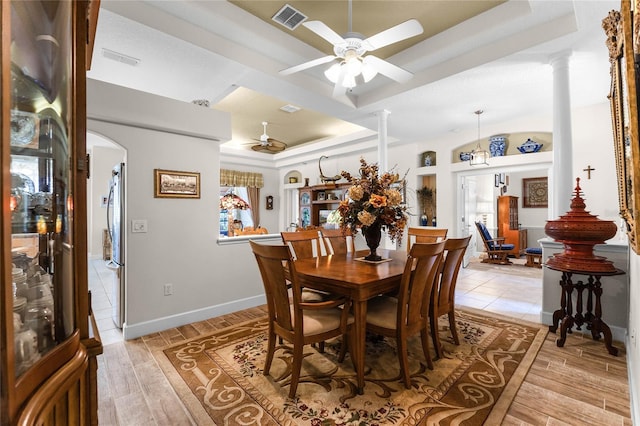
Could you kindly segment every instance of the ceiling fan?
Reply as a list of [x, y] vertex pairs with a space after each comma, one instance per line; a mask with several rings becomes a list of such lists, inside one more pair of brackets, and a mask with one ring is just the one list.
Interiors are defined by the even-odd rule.
[[287, 146], [285, 143], [269, 137], [266, 131], [267, 122], [262, 122], [263, 128], [263, 133], [260, 137], [258, 144], [253, 144], [251, 147], [252, 150], [260, 152], [265, 152], [274, 153], [283, 151]]
[[411, 19], [365, 39], [363, 35], [352, 31], [352, 0], [348, 1], [348, 31], [343, 38], [321, 21], [308, 21], [301, 24], [332, 44], [334, 48], [334, 55], [330, 55], [300, 64], [280, 71], [280, 75], [288, 75], [338, 59], [336, 63], [325, 72], [325, 76], [331, 81], [335, 83], [333, 95], [338, 96], [344, 94], [346, 89], [356, 87], [355, 77], [361, 75], [365, 83], [369, 81], [379, 73], [395, 81], [403, 83], [409, 80], [413, 74], [406, 70], [373, 55], [363, 55], [366, 53], [420, 34], [424, 31], [421, 25], [416, 19]]

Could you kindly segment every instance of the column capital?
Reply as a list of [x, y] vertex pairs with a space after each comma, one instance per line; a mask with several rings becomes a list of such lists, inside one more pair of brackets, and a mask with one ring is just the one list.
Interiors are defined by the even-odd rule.
[[568, 66], [570, 57], [571, 57], [573, 52], [570, 48], [566, 50], [563, 50], [555, 53], [549, 56], [548, 62], [554, 69], [558, 67], [564, 66]]

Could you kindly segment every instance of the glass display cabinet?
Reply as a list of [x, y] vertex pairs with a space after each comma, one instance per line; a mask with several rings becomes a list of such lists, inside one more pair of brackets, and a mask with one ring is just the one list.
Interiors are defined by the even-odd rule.
[[1, 99], [2, 103], [2, 264], [0, 380], [1, 387], [0, 424], [97, 424], [96, 357], [102, 349], [95, 325], [90, 316], [90, 303], [87, 285], [86, 204], [87, 165], [85, 155], [85, 86], [90, 28], [95, 29], [98, 4], [84, 1], [3, 1], [1, 5], [2, 41], [0, 49], [2, 61]]

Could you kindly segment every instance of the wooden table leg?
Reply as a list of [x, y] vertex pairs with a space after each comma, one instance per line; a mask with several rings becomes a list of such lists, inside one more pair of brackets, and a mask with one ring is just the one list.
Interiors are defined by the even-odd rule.
[[589, 282], [593, 289], [593, 293], [595, 296], [595, 316], [591, 319], [592, 337], [596, 340], [600, 338], [600, 333], [602, 333], [604, 337], [604, 343], [610, 355], [617, 356], [619, 350], [612, 345], [612, 334], [609, 327], [601, 318], [602, 314], [601, 299], [602, 289], [601, 287], [600, 276], [596, 276], [594, 281], [591, 276]]
[[357, 378], [357, 386], [359, 395], [364, 393], [364, 378], [366, 338], [366, 325], [367, 301], [356, 301], [354, 304], [354, 325], [353, 329], [355, 335], [353, 340], [354, 342], [354, 366], [356, 370]]

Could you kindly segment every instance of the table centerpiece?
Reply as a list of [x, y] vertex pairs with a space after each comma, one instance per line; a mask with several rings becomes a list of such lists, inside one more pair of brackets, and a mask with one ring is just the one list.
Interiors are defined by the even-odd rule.
[[364, 260], [376, 262], [383, 259], [376, 253], [381, 237], [381, 231], [385, 230], [392, 241], [401, 241], [407, 221], [406, 206], [402, 204], [402, 195], [396, 187], [402, 181], [397, 173], [384, 172], [381, 176], [377, 164], [369, 164], [361, 157], [360, 162], [360, 177], [354, 177], [348, 172], [342, 170], [341, 175], [351, 184], [346, 199], [341, 202], [338, 208], [341, 219], [341, 226], [343, 230], [349, 228], [354, 236], [360, 228], [371, 253]]

